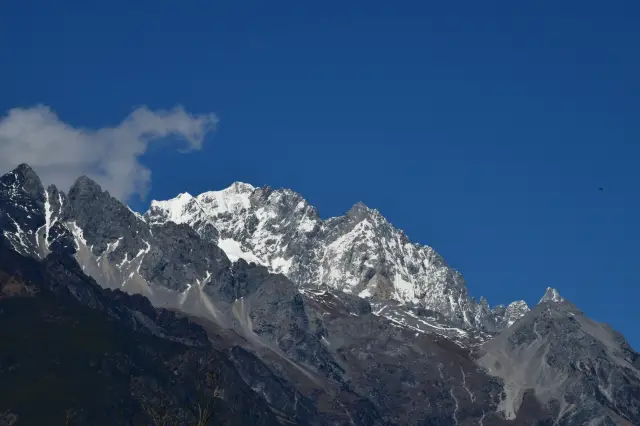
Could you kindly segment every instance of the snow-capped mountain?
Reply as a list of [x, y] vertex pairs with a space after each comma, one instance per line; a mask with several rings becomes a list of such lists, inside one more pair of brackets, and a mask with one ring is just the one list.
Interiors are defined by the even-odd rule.
[[190, 226], [205, 238], [212, 235], [208, 229], [212, 224], [218, 231], [217, 243], [232, 260], [241, 257], [248, 261], [267, 266], [271, 272], [284, 274], [301, 288], [315, 288], [326, 286], [376, 301], [392, 300], [421, 306], [439, 313], [458, 326], [493, 332], [511, 324], [529, 310], [524, 301], [517, 301], [507, 307], [499, 306], [492, 309], [484, 298], [477, 302], [469, 296], [463, 277], [446, 263], [433, 248], [411, 242], [404, 232], [395, 228], [376, 210], [359, 203], [353, 206], [344, 216], [321, 220], [316, 209], [297, 193], [287, 189], [257, 188], [245, 183], [236, 182], [227, 189], [202, 193], [195, 197], [185, 193], [166, 201], [153, 201], [144, 216], [150, 224], [162, 224], [169, 221]]
[[[151, 348], [132, 351], [121, 344], [118, 356], [125, 360], [135, 353], [137, 365], [144, 365], [139, 354], [148, 351], [168, 385], [182, 381], [186, 354], [173, 359], [181, 368], [171, 369], [163, 360], [176, 354], [165, 341], [202, 345], [196, 364], [224, 366], [221, 395], [241, 413], [244, 399], [227, 396], [245, 394], [274, 424], [431, 425], [524, 425], [595, 426], [640, 424], [640, 358], [619, 333], [588, 319], [550, 287], [533, 311], [523, 302], [491, 308], [484, 297], [478, 303], [469, 298], [464, 280], [430, 248], [412, 243], [377, 212], [358, 203], [344, 216], [322, 221], [313, 207], [292, 191], [235, 184], [226, 190], [153, 203], [146, 215], [136, 214], [87, 177], [79, 177], [66, 195], [53, 186], [45, 189], [32, 169], [23, 164], [0, 179], [0, 322], [11, 312], [18, 318], [42, 318], [35, 326], [63, 321], [61, 333], [72, 332], [89, 315], [93, 324], [117, 324], [130, 339], [143, 332], [156, 338]], [[124, 385], [111, 401], [135, 398], [128, 386], [156, 381], [155, 377], [140, 377], [140, 368], [123, 369], [124, 361], [109, 368]], [[83, 314], [78, 318], [49, 313], [59, 305]], [[47, 311], [25, 313], [16, 298], [35, 298], [30, 307]], [[0, 384], [12, 379], [11, 369], [0, 364]], [[8, 330], [20, 323], [1, 323], [0, 329]], [[202, 363], [212, 353], [216, 362]]]

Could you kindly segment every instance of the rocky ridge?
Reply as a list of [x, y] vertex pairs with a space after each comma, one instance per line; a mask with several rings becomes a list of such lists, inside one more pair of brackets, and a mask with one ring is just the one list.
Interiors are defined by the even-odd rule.
[[530, 310], [524, 301], [514, 302], [507, 307], [497, 306], [492, 309], [484, 297], [478, 302], [469, 296], [463, 277], [446, 263], [443, 258], [430, 247], [411, 242], [404, 232], [393, 227], [377, 210], [369, 208], [362, 203], [357, 203], [344, 216], [321, 220], [316, 209], [297, 193], [287, 189], [257, 188], [245, 183], [236, 182], [227, 189], [207, 192], [194, 197], [186, 193], [167, 201], [153, 201], [144, 216], [149, 223], [160, 224], [171, 222], [188, 225], [205, 238], [210, 238], [209, 226], [213, 225], [219, 232], [218, 240], [212, 239], [232, 258], [241, 258], [267, 266], [271, 272], [284, 274], [301, 288], [313, 289], [324, 286], [370, 299], [374, 303], [392, 300], [406, 304], [414, 304], [439, 313], [457, 327], [495, 333], [510, 324]]
[[[53, 259], [66, 259], [56, 282], [67, 283], [69, 271], [82, 278], [70, 293], [80, 295], [88, 275], [101, 287], [119, 294], [144, 295], [156, 309], [183, 312], [203, 328], [185, 333], [190, 336], [206, 331], [211, 345], [205, 352], [214, 350], [281, 422], [290, 424], [543, 425], [638, 425], [638, 356], [618, 333], [582, 317], [552, 288], [533, 310], [519, 303], [490, 309], [485, 299], [475, 304], [476, 310], [464, 311], [465, 301], [445, 307], [451, 288], [467, 297], [463, 280], [429, 249], [406, 242], [378, 213], [358, 204], [344, 217], [320, 221], [312, 208], [291, 191], [253, 190], [246, 198], [247, 186], [237, 184], [230, 194], [209, 193], [200, 197], [180, 197], [191, 215], [164, 216], [158, 212], [140, 217], [87, 178], [79, 178], [66, 196], [54, 187], [44, 188], [29, 166], [23, 165], [0, 178], [0, 245], [20, 259], [46, 264]], [[117, 297], [114, 306], [128, 306], [140, 321], [122, 323], [132, 330], [169, 330], [153, 336], [168, 342], [185, 326], [165, 314], [155, 316], [126, 297]], [[418, 276], [428, 270], [435, 275], [420, 282], [436, 296], [416, 300], [391, 296], [422, 293], [397, 291], [382, 280], [401, 268]], [[320, 276], [329, 281], [302, 284], [317, 274], [313, 260], [341, 250], [317, 246], [319, 241], [345, 249], [331, 260], [321, 262]], [[10, 299], [29, 290], [3, 285], [0, 312]], [[336, 271], [348, 278], [349, 289], [332, 281]], [[79, 297], [77, 302], [92, 309], [100, 309], [90, 298]], [[291, 259], [308, 252], [309, 265]], [[363, 266], [367, 280], [364, 287], [357, 269]], [[243, 242], [243, 238], [255, 240], [253, 247]], [[284, 214], [293, 208], [295, 220]], [[415, 258], [423, 264], [415, 273]], [[469, 316], [479, 311], [480, 322]], [[162, 348], [154, 356], [162, 358]]]

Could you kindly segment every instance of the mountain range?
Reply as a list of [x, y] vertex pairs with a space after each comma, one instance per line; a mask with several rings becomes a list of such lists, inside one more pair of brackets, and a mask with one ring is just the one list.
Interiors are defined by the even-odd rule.
[[203, 412], [201, 397], [211, 401], [210, 424], [393, 425], [640, 425], [640, 357], [617, 331], [591, 320], [551, 287], [532, 309], [523, 300], [492, 308], [486, 299], [470, 297], [463, 277], [430, 247], [413, 242], [375, 210], [358, 202], [343, 216], [322, 220], [314, 207], [294, 191], [236, 183], [226, 189], [192, 196], [186, 192], [168, 201], [153, 201], [145, 214], [136, 213], [86, 177], [79, 177], [67, 193], [43, 184], [30, 166], [23, 164], [0, 178], [0, 409], [0, 424], [54, 424], [70, 415], [70, 424], [159, 424], [158, 416], [169, 416], [175, 424], [193, 424]]

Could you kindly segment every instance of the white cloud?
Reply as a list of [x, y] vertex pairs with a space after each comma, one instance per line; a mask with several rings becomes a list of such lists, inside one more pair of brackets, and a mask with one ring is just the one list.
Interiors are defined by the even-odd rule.
[[0, 175], [23, 163], [27, 163], [36, 171], [45, 185], [52, 183], [66, 192], [78, 176], [86, 175], [95, 180], [115, 197], [125, 200], [136, 193], [143, 198], [149, 187], [152, 172], [139, 162], [139, 157], [145, 153], [150, 143], [170, 136], [182, 139], [187, 145], [180, 152], [200, 149], [206, 134], [214, 129], [218, 120], [214, 114], [192, 115], [179, 106], [169, 110], [152, 111], [145, 107], [137, 108], [117, 126], [94, 129], [76, 128], [64, 122], [47, 105], [28, 108], [16, 108], [9, 110], [6, 116], [0, 118]]

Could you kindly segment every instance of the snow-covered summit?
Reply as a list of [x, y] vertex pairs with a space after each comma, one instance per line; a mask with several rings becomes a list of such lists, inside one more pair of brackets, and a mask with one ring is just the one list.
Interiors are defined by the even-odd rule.
[[237, 182], [226, 189], [206, 192], [194, 197], [182, 194], [171, 201], [154, 201], [144, 217], [151, 223], [162, 223], [169, 221], [188, 224], [202, 235], [202, 227], [212, 223], [218, 231], [223, 250], [228, 250], [230, 259], [242, 257], [251, 262], [265, 264], [272, 272], [284, 274], [302, 288], [332, 287], [348, 293], [378, 300], [394, 300], [404, 303], [418, 304], [440, 313], [454, 323], [473, 328], [500, 328], [513, 322], [527, 311], [522, 304], [516, 304], [498, 313], [493, 311], [486, 300], [479, 303], [469, 297], [463, 277], [446, 263], [442, 257], [431, 247], [411, 242], [404, 232], [394, 227], [378, 211], [358, 202], [343, 216], [322, 220], [315, 209], [299, 194], [289, 189], [257, 188], [245, 183]]
[[153, 200], [149, 209], [167, 214], [161, 218], [156, 218], [157, 221], [171, 221], [178, 224], [189, 222], [193, 216], [195, 210], [197, 210], [197, 206], [192, 195], [186, 192], [181, 194], [170, 200], [162, 201]]
[[239, 215], [250, 207], [249, 197], [255, 189], [252, 185], [236, 182], [226, 189], [219, 191], [210, 191], [199, 194], [196, 198], [200, 206], [210, 217], [215, 218], [227, 215]]

